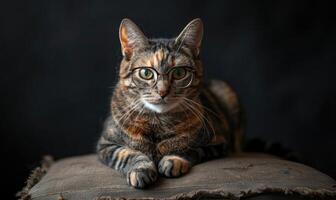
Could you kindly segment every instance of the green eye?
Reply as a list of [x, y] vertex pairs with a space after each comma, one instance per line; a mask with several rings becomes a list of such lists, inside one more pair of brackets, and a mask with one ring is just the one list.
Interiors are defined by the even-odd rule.
[[176, 81], [177, 80], [181, 79], [185, 77], [187, 73], [186, 69], [185, 69], [181, 67], [174, 69], [173, 72], [173, 77]]
[[142, 79], [149, 80], [153, 78], [154, 76], [153, 72], [149, 69], [144, 68], [140, 70], [139, 74]]

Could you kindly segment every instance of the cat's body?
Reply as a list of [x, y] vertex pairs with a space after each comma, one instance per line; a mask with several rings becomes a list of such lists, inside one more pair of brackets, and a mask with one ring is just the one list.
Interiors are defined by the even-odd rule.
[[242, 134], [242, 112], [236, 94], [227, 84], [221, 81], [210, 81], [206, 86], [203, 82], [203, 67], [198, 55], [203, 31], [202, 21], [198, 19], [191, 21], [177, 39], [157, 39], [149, 40], [143, 34], [130, 20], [123, 20], [120, 29], [120, 37], [124, 58], [120, 64], [119, 81], [114, 90], [111, 103], [111, 116], [106, 119], [103, 133], [98, 143], [97, 151], [100, 159], [107, 165], [117, 170], [127, 177], [127, 182], [134, 187], [142, 188], [154, 182], [159, 174], [169, 177], [176, 177], [188, 172], [192, 166], [205, 160], [221, 156], [231, 150], [239, 150]]

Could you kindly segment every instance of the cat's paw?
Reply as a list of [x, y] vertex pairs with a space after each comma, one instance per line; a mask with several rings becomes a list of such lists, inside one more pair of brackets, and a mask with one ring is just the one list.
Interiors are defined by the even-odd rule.
[[187, 173], [190, 170], [191, 166], [190, 162], [183, 158], [178, 156], [172, 155], [166, 155], [168, 156], [164, 156], [160, 161], [158, 165], [158, 170], [160, 174], [165, 176], [168, 177], [177, 177]]
[[155, 182], [157, 178], [157, 171], [155, 166], [153, 162], [139, 162], [141, 163], [137, 163], [136, 166], [132, 167], [132, 168], [127, 174], [127, 181], [130, 186], [137, 188], [144, 188], [149, 185]]

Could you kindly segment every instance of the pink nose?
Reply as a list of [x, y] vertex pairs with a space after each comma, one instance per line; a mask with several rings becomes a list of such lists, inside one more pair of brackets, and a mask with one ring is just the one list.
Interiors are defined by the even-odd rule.
[[167, 90], [161, 90], [158, 92], [162, 99], [166, 97], [168, 95], [169, 91]]

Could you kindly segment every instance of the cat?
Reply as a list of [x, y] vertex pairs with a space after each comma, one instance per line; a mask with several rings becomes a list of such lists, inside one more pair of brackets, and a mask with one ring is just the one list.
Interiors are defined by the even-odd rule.
[[200, 50], [203, 33], [203, 22], [199, 18], [191, 21], [176, 38], [168, 39], [148, 39], [140, 29], [129, 19], [123, 19], [119, 29], [119, 36], [123, 58], [120, 65], [118, 82], [114, 89], [111, 101], [111, 114], [105, 121], [103, 131], [97, 145], [97, 153], [100, 160], [108, 166], [118, 171], [126, 177], [127, 183], [135, 188], [143, 188], [155, 182], [159, 175], [167, 177], [178, 177], [189, 172], [192, 166], [204, 161], [226, 155], [233, 151], [240, 151], [244, 127], [243, 113], [236, 94], [232, 88], [225, 82], [217, 80], [212, 80], [207, 83], [203, 82], [203, 68], [200, 58]]

